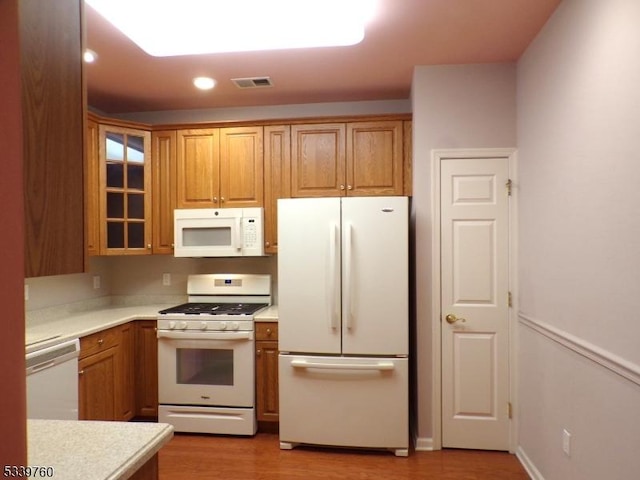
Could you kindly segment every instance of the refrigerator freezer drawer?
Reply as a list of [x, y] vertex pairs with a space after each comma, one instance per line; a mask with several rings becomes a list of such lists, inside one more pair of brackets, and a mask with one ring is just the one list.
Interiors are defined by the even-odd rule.
[[282, 448], [288, 448], [295, 444], [306, 444], [347, 447], [380, 448], [395, 450], [396, 455], [406, 455], [408, 450], [409, 434], [408, 403], [408, 358], [327, 357], [323, 356], [280, 355], [279, 360], [280, 437]]

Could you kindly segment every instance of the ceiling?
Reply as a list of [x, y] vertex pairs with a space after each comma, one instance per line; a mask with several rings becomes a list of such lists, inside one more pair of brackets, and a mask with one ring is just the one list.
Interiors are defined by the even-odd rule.
[[[99, 54], [97, 62], [86, 66], [89, 105], [105, 113], [124, 113], [172, 110], [375, 100], [409, 99], [414, 65], [425, 65], [506, 62], [516, 61], [558, 5], [561, 0], [381, 0], [376, 17], [367, 28], [365, 38], [360, 44], [348, 47], [153, 58], [140, 49], [87, 5], [85, 10], [86, 46]], [[230, 78], [270, 76], [274, 86], [255, 89], [239, 89]], [[192, 77], [205, 75], [215, 78], [218, 84], [212, 91], [198, 91], [192, 85]]]

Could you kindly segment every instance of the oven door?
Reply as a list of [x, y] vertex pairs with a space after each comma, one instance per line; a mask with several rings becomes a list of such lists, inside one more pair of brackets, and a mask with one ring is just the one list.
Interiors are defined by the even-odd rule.
[[158, 330], [159, 404], [184, 405], [254, 407], [254, 332], [199, 332]]

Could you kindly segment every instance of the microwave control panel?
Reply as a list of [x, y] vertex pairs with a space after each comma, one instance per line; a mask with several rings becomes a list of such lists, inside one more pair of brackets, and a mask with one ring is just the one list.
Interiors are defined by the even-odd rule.
[[257, 225], [257, 219], [252, 217], [246, 218], [246, 216], [243, 220], [243, 248], [255, 248], [261, 245], [262, 240], [260, 238], [259, 231]]

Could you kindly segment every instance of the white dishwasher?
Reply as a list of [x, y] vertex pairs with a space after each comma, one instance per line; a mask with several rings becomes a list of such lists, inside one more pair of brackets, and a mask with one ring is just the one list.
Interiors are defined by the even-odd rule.
[[79, 340], [75, 339], [51, 346], [26, 354], [27, 396], [27, 418], [74, 420], [78, 420], [78, 370]]

